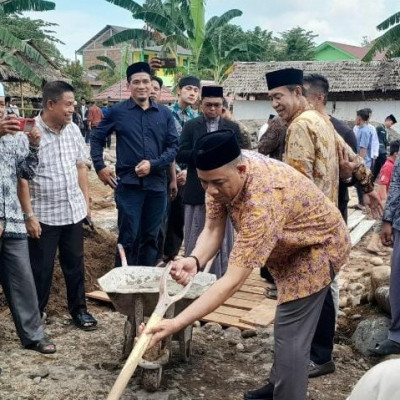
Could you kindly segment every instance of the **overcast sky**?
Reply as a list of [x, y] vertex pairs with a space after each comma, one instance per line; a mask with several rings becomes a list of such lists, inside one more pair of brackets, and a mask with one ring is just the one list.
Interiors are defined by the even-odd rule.
[[[376, 29], [376, 25], [389, 16], [400, 10], [400, 2], [392, 0], [299, 0], [206, 0], [206, 18], [216, 15], [220, 15], [229, 9], [236, 8], [243, 11], [243, 15], [231, 22], [241, 26], [245, 29], [251, 29], [258, 25], [263, 29], [271, 30], [276, 34], [299, 25], [307, 30], [311, 30], [319, 36], [315, 39], [317, 44], [327, 40], [356, 45], [360, 45], [363, 36], [373, 39], [380, 34]], [[55, 28], [58, 38], [66, 44], [58, 46], [65, 58], [74, 59], [75, 51], [99, 31], [107, 24], [131, 27], [138, 27], [142, 26], [141, 22], [133, 20], [129, 12], [104, 0], [56, 0], [56, 10], [42, 13], [25, 13], [25, 15], [35, 18], [57, 23], [59, 26]], [[142, 0], [137, 1], [142, 4]]]

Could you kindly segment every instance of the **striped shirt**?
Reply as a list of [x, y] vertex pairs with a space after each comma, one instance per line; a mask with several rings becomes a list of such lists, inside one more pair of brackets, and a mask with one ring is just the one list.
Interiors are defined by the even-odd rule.
[[87, 207], [82, 190], [79, 186], [77, 164], [85, 162], [88, 158], [85, 142], [76, 124], [71, 123], [63, 127], [60, 133], [53, 132], [43, 121], [40, 115], [35, 118], [36, 124], [42, 134], [40, 145], [40, 159], [36, 175], [33, 180], [29, 182], [32, 205], [35, 214], [42, 223], [54, 226], [59, 226], [77, 223], [87, 215]]

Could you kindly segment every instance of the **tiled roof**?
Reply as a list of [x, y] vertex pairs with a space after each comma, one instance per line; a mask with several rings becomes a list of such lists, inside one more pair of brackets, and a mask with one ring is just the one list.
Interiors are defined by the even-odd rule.
[[[126, 79], [116, 83], [103, 91], [102, 91], [95, 96], [96, 101], [102, 100], [119, 101], [128, 99], [131, 95], [130, 91], [127, 88], [126, 83]], [[171, 103], [175, 101], [175, 97], [171, 91], [168, 87], [163, 86], [161, 90], [161, 96], [160, 103]]]

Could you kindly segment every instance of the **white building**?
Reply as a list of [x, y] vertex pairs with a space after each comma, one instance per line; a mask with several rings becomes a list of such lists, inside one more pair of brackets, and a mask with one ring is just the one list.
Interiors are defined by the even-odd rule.
[[310, 61], [264, 62], [238, 62], [234, 64], [234, 70], [223, 84], [226, 95], [234, 96], [233, 109], [235, 120], [267, 120], [270, 114], [276, 114], [270, 104], [267, 94], [268, 90], [265, 78], [265, 73], [284, 68], [298, 68], [303, 70], [305, 74], [316, 73], [323, 75], [328, 79], [330, 86], [327, 108], [328, 112], [339, 119], [350, 121], [355, 120], [356, 111], [362, 108], [369, 107], [373, 112], [372, 121], [383, 122], [386, 116], [394, 114], [400, 122], [400, 60], [396, 59], [389, 61], [375, 61], [368, 63], [360, 61], [338, 61], [332, 62]]

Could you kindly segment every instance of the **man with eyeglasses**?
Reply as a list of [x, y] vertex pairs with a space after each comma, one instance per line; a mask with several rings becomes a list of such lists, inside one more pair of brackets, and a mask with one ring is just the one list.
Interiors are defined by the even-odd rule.
[[[190, 255], [204, 226], [206, 213], [205, 206], [205, 193], [199, 181], [195, 167], [193, 151], [195, 143], [199, 138], [208, 133], [220, 130], [230, 130], [234, 132], [240, 144], [242, 145], [240, 130], [239, 126], [234, 122], [228, 120], [221, 117], [223, 108], [223, 88], [219, 86], [203, 86], [201, 92], [201, 106], [202, 115], [184, 123], [180, 139], [179, 151], [175, 161], [187, 165], [187, 177], [183, 200], [185, 207], [185, 227], [184, 238], [185, 256]], [[216, 274], [217, 278], [222, 276], [226, 270], [230, 251], [233, 245], [233, 229], [229, 220], [228, 220], [223, 243], [219, 252], [213, 263], [210, 272]]]
[[[178, 147], [178, 136], [171, 111], [165, 106], [155, 102], [149, 98], [152, 88], [150, 69], [149, 64], [142, 62], [131, 64], [127, 69], [127, 86], [131, 93], [130, 98], [114, 106], [94, 131], [91, 140], [91, 155], [95, 169], [101, 181], [115, 190], [115, 198], [118, 210], [118, 226], [119, 230], [118, 243], [123, 244], [129, 265], [151, 266], [156, 264], [158, 249], [158, 235], [167, 201], [167, 190], [166, 171], [175, 158]], [[117, 154], [116, 173], [103, 162], [103, 146], [106, 139], [114, 130], [116, 134], [116, 150]], [[116, 266], [122, 265], [117, 251]]]

